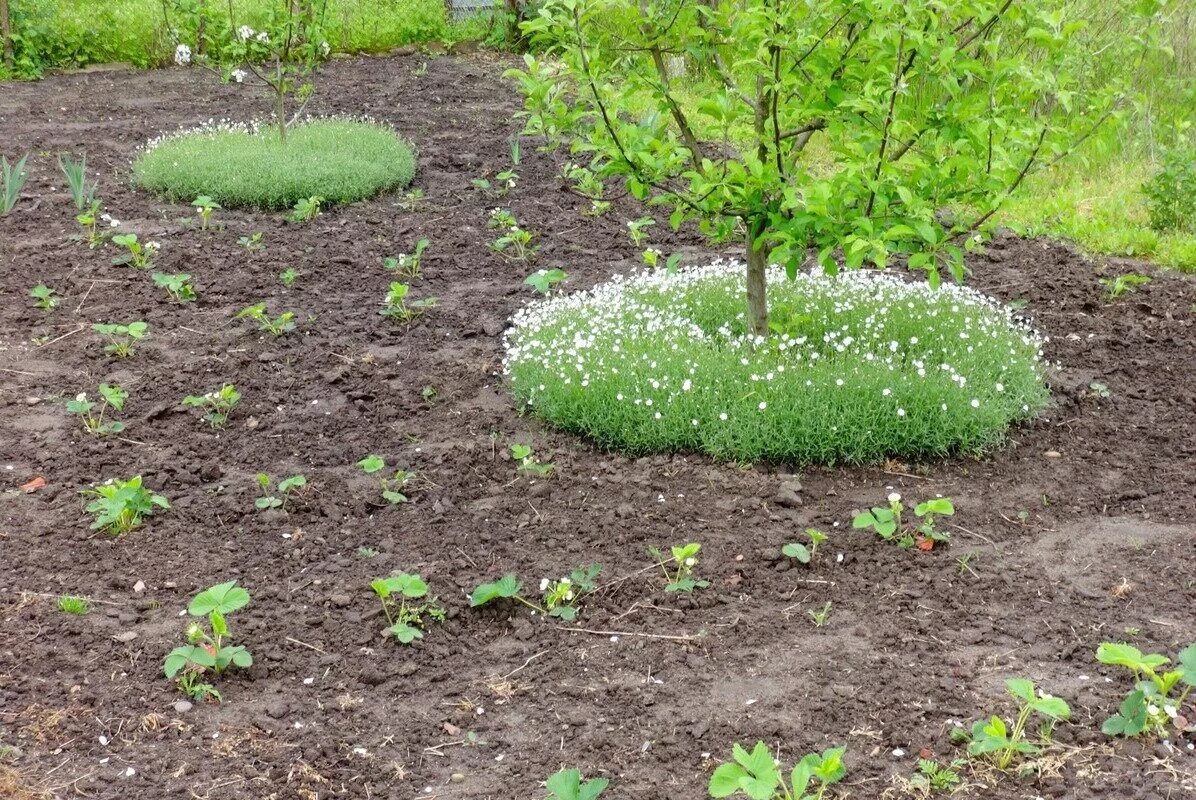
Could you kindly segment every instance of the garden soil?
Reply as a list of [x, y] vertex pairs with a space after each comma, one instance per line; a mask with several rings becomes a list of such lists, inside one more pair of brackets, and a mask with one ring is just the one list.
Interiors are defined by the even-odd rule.
[[[1023, 675], [1072, 706], [1050, 749], [1003, 774], [978, 764], [959, 766], [964, 798], [1194, 798], [1193, 740], [1117, 742], [1099, 732], [1131, 685], [1129, 675], [1094, 661], [1100, 641], [1123, 641], [1171, 655], [1196, 639], [1196, 290], [1191, 278], [1133, 263], [1087, 258], [1060, 244], [999, 236], [985, 254], [968, 257], [972, 285], [1014, 302], [1050, 337], [1053, 407], [987, 457], [840, 469], [735, 466], [688, 454], [629, 459], [547, 428], [517, 410], [503, 384], [501, 338], [508, 316], [534, 295], [522, 282], [533, 267], [564, 267], [570, 290], [589, 286], [637, 263], [625, 223], [645, 212], [625, 197], [599, 219], [558, 178], [563, 161], [524, 141], [517, 186], [499, 200], [473, 188], [470, 181], [508, 168], [519, 100], [496, 59], [414, 55], [336, 60], [319, 82], [313, 112], [370, 116], [394, 125], [418, 147], [417, 208], [394, 195], [327, 212], [307, 225], [286, 224], [280, 214], [216, 211], [217, 230], [200, 232], [191, 208], [165, 204], [131, 187], [129, 164], [147, 138], [214, 119], [247, 120], [266, 113], [268, 101], [249, 86], [223, 85], [198, 69], [77, 74], [0, 87], [0, 148], [10, 159], [30, 150], [31, 177], [17, 208], [0, 222], [0, 796], [20, 798], [444, 798], [543, 799], [543, 779], [565, 765], [612, 781], [605, 798], [697, 800], [733, 743], [767, 742], [788, 765], [806, 752], [846, 744], [848, 774], [832, 795], [862, 799], [922, 796], [906, 786], [919, 758], [959, 759], [950, 729], [1013, 708], [1003, 681]], [[224, 703], [189, 703], [162, 674], [162, 657], [182, 640], [187, 600], [204, 587], [235, 578], [254, 598], [228, 621], [255, 664], [217, 680]], [[192, 274], [199, 302], [176, 306], [142, 273], [110, 264], [116, 250], [71, 241], [79, 226], [53, 154], [86, 152], [106, 209], [143, 240], [160, 240], [159, 269]], [[479, 582], [516, 572], [528, 588], [591, 561], [602, 564], [601, 586], [574, 623], [547, 620], [513, 604], [468, 609], [467, 593]], [[944, 494], [955, 501], [950, 543], [927, 552], [901, 549], [850, 526], [853, 513], [894, 491], [913, 501]], [[138, 473], [173, 505], [120, 539], [89, 530], [81, 488]], [[390, 641], [370, 580], [402, 570], [423, 574], [448, 612], [411, 647]], [[381, 261], [431, 240], [413, 297], [439, 297], [439, 306], [408, 327], [376, 313], [391, 278]], [[114, 381], [130, 391], [120, 436], [90, 437], [64, 409], [64, 399]], [[647, 547], [700, 541], [699, 575], [712, 585], [691, 595], [666, 593]], [[509, 207], [541, 246], [535, 266], [509, 260], [489, 249], [488, 211]], [[369, 453], [417, 473], [406, 504], [391, 506], [355, 463]], [[179, 400], [233, 382], [244, 398], [224, 431], [212, 430]], [[152, 334], [127, 361], [109, 360], [91, 324], [147, 320]], [[255, 511], [256, 473], [309, 479], [284, 510]], [[670, 233], [662, 217], [649, 242], [692, 263], [715, 255], [695, 232]], [[272, 314], [294, 310], [298, 329], [276, 339], [234, 315], [261, 299]], [[1137, 269], [1154, 281], [1110, 304], [1097, 278]], [[779, 554], [809, 526], [831, 534], [806, 567]], [[508, 453], [520, 441], [556, 468], [547, 480], [519, 473]], [[94, 611], [76, 618], [55, 609], [59, 594], [92, 597]], [[62, 296], [53, 312], [35, 309], [28, 290], [43, 282]], [[249, 253], [236, 239], [261, 231], [266, 250]], [[289, 266], [300, 274], [290, 289], [277, 276]], [[830, 605], [822, 627], [806, 613]]]

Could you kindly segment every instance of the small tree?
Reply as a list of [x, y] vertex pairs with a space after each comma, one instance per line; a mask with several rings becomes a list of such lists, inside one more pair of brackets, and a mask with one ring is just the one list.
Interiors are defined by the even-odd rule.
[[[670, 208], [673, 227], [692, 219], [714, 240], [743, 237], [746, 247], [748, 324], [757, 336], [769, 332], [765, 274], [770, 259], [794, 273], [812, 248], [825, 269], [836, 270], [838, 252], [849, 269], [870, 262], [880, 267], [899, 253], [936, 283], [942, 266], [962, 280], [964, 251], [1010, 193], [1035, 171], [1058, 162], [1118, 112], [1124, 88], [1100, 62], [1127, 65], [1145, 50], [1149, 24], [1118, 26], [1144, 32], [1137, 40], [1111, 40], [1102, 52], [1089, 52], [1084, 22], [1069, 17], [1070, 0], [637, 0], [549, 0], [525, 27], [547, 50], [541, 58], [525, 56], [526, 70], [513, 72], [526, 98], [527, 133], [546, 135], [550, 147], [568, 138], [599, 178], [623, 178], [632, 195]], [[1111, 14], [1149, 14], [1150, 1], [1113, 0]]]
[[[320, 1], [318, 12], [316, 0], [284, 0], [271, 6], [265, 27], [257, 30], [246, 24], [237, 24], [231, 0], [227, 18], [215, 20], [209, 7], [200, 0], [169, 0], [174, 3], [178, 15], [196, 19], [195, 54], [187, 43], [177, 42], [175, 60], [180, 64], [196, 63], [214, 70], [227, 82], [255, 82], [269, 90], [280, 140], [285, 143], [288, 128], [301, 114], [314, 92], [313, 76], [330, 54], [330, 47], [323, 35], [323, 19], [327, 0]], [[288, 103], [292, 95], [299, 104], [292, 114], [289, 110]]]

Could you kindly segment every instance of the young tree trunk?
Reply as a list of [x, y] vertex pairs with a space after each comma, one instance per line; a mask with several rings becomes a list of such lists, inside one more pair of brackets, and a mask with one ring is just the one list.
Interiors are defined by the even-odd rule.
[[196, 55], [201, 55], [205, 54], [206, 48], [206, 23], [205, 0], [198, 0], [197, 7]]
[[286, 98], [285, 93], [277, 90], [275, 100], [275, 111], [280, 137], [280, 142], [285, 144], [287, 131], [286, 104]]
[[761, 221], [748, 221], [747, 248], [746, 292], [748, 311], [748, 318], [751, 334], [758, 336], [769, 336], [766, 288], [767, 253], [763, 246], [757, 247], [756, 241], [765, 228]]
[[9, 7], [9, 0], [0, 0], [0, 42], [3, 48], [3, 63], [8, 70], [12, 70], [14, 63], [14, 56]]

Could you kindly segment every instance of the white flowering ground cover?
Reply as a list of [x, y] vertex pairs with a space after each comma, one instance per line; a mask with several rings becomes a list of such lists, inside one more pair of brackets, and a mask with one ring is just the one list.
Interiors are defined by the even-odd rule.
[[315, 119], [290, 126], [284, 147], [273, 125], [213, 122], [199, 128], [166, 135], [150, 141], [133, 164], [134, 181], [139, 186], [176, 201], [187, 202], [205, 194], [226, 208], [245, 207], [280, 209], [293, 207], [299, 200], [317, 196], [327, 204], [349, 203], [408, 185], [414, 176], [415, 164], [412, 147], [387, 126], [367, 119]]
[[972, 289], [955, 285], [931, 286], [875, 271], [848, 271], [834, 277], [803, 272], [791, 281], [780, 268], [770, 268], [768, 280], [773, 336], [754, 338], [746, 331], [743, 264], [721, 260], [707, 266], [677, 271], [640, 271], [582, 292], [540, 300], [518, 311], [506, 336], [504, 368], [517, 399], [549, 422], [625, 452], [700, 451], [725, 460], [835, 463], [982, 452], [1002, 441], [1010, 424], [1033, 417], [1048, 402], [1041, 348], [1045, 340], [1009, 308]]

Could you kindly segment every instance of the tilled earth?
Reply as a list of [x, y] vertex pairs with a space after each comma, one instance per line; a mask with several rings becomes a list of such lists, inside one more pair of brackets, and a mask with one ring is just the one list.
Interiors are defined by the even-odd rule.
[[[471, 179], [506, 169], [518, 98], [490, 59], [414, 56], [336, 61], [319, 84], [315, 112], [372, 116], [392, 124], [418, 147], [421, 202], [413, 212], [389, 195], [292, 226], [273, 214], [217, 211], [218, 231], [199, 232], [190, 208], [164, 204], [129, 187], [129, 162], [148, 137], [215, 118], [246, 120], [265, 113], [265, 99], [194, 70], [88, 73], [0, 87], [0, 153], [34, 153], [24, 199], [0, 224], [0, 458], [4, 487], [0, 533], [0, 796], [110, 798], [544, 798], [543, 779], [564, 765], [611, 778], [610, 798], [704, 798], [708, 774], [736, 742], [765, 741], [790, 761], [809, 751], [846, 743], [849, 772], [837, 796], [861, 798], [921, 796], [902, 787], [920, 755], [959, 758], [949, 728], [1012, 709], [1003, 680], [1022, 675], [1071, 703], [1074, 718], [1055, 732], [1056, 745], [1020, 775], [964, 766], [965, 796], [992, 798], [1184, 798], [1196, 792], [1192, 741], [1113, 742], [1098, 731], [1130, 686], [1128, 676], [1094, 662], [1099, 642], [1124, 640], [1169, 655], [1196, 639], [1196, 291], [1190, 278], [1168, 273], [1110, 305], [1096, 278], [1146, 266], [1092, 261], [1061, 245], [1003, 237], [970, 263], [974, 285], [1026, 307], [1050, 340], [1055, 406], [987, 459], [849, 469], [747, 469], [684, 455], [626, 460], [520, 416], [501, 381], [501, 337], [506, 318], [531, 296], [521, 280], [533, 268], [489, 250], [488, 210], [502, 204], [538, 236], [540, 265], [566, 268], [571, 289], [590, 285], [636, 262], [624, 223], [644, 213], [627, 200], [596, 220], [558, 178], [561, 161], [524, 144], [517, 188], [500, 200], [471, 188]], [[162, 674], [162, 656], [182, 640], [185, 604], [201, 588], [236, 578], [254, 597], [229, 623], [256, 663], [217, 682], [225, 702], [188, 705]], [[159, 269], [193, 275], [199, 302], [174, 306], [144, 273], [110, 265], [114, 247], [92, 250], [70, 239], [78, 225], [52, 154], [86, 151], [108, 211], [142, 239], [162, 241]], [[475, 584], [514, 571], [530, 586], [592, 561], [603, 564], [602, 588], [573, 624], [544, 620], [515, 605], [469, 610], [466, 595]], [[948, 547], [906, 551], [849, 527], [852, 513], [893, 491], [915, 500], [943, 493], [957, 504]], [[89, 531], [80, 488], [137, 473], [174, 505], [122, 539]], [[410, 648], [391, 642], [369, 580], [401, 570], [422, 572], [449, 612]], [[407, 328], [375, 313], [391, 277], [381, 262], [427, 237], [431, 242], [414, 295], [440, 297], [440, 306]], [[64, 410], [63, 399], [114, 381], [130, 391], [121, 435], [94, 439]], [[666, 594], [646, 546], [701, 541], [700, 574], [713, 585], [691, 596]], [[354, 463], [371, 452], [419, 474], [406, 505], [389, 506]], [[245, 397], [224, 431], [213, 431], [179, 400], [231, 381]], [[152, 335], [124, 362], [107, 358], [92, 322], [148, 321]], [[257, 472], [309, 478], [287, 510], [255, 511]], [[277, 340], [233, 315], [256, 301], [298, 314], [298, 330]], [[832, 533], [808, 567], [788, 562], [778, 550], [811, 525]], [[526, 442], [557, 469], [546, 481], [518, 473], [508, 454], [511, 442]], [[713, 255], [693, 233], [670, 234], [663, 223], [652, 229], [652, 245], [696, 259]], [[28, 290], [39, 282], [57, 289], [63, 302], [49, 313], [34, 309]], [[75, 618], [55, 610], [60, 593], [92, 597], [93, 613]], [[265, 251], [248, 253], [236, 238], [263, 231]], [[831, 603], [826, 625], [815, 628], [806, 612]], [[301, 274], [289, 290], [276, 277], [289, 266]]]

